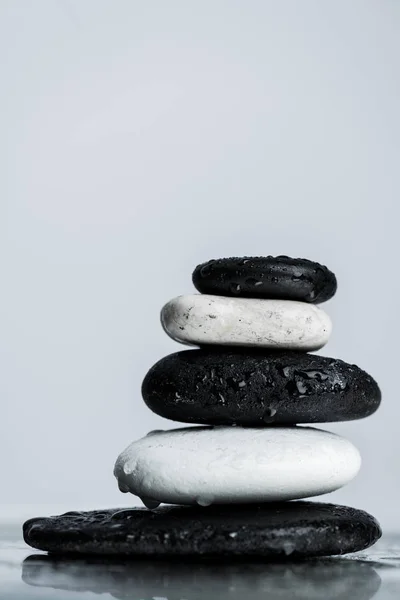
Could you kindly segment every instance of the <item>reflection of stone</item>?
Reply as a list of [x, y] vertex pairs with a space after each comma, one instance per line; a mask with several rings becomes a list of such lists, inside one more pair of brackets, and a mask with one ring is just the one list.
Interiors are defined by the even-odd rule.
[[117, 599], [146, 600], [158, 597], [168, 600], [199, 600], [217, 598], [221, 600], [242, 600], [249, 597], [253, 600], [291, 600], [295, 598], [299, 600], [371, 600], [379, 588], [381, 579], [372, 566], [366, 562], [343, 559], [328, 559], [286, 564], [240, 563], [209, 563], [189, 562], [185, 563], [141, 560], [129, 562], [118, 561], [56, 558], [44, 555], [32, 555], [23, 562], [22, 580], [29, 585], [64, 590], [110, 594]]

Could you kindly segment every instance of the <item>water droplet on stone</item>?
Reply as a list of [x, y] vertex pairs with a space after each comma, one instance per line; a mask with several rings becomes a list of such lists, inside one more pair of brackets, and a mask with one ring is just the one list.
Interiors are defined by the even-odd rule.
[[333, 378], [332, 383], [332, 385], [335, 391], [342, 391], [346, 389], [347, 385], [347, 380], [338, 373], [336, 373]]
[[232, 282], [229, 285], [230, 292], [237, 295], [240, 294], [241, 290], [241, 288], [240, 284]]
[[283, 544], [282, 544], [285, 555], [288, 556], [294, 552], [295, 548], [295, 546], [293, 542], [287, 541], [283, 541]]
[[304, 275], [302, 270], [295, 267], [294, 267], [293, 271], [292, 280], [296, 278], [299, 279], [304, 278]]
[[228, 377], [226, 380], [227, 385], [231, 388], [235, 389], [236, 387], [236, 379], [233, 377]]
[[262, 282], [260, 282], [256, 279], [252, 277], [250, 277], [245, 280], [246, 285], [253, 286], [255, 286], [260, 283], [262, 284]]
[[211, 274], [212, 270], [212, 266], [215, 261], [213, 260], [211, 260], [203, 266], [200, 270], [200, 276], [204, 278], [205, 277], [207, 277]]
[[150, 509], [154, 509], [158, 507], [160, 504], [161, 503], [152, 498], [148, 497], [141, 497], [140, 499], [145, 506]]
[[315, 370], [308, 370], [310, 371], [305, 370], [301, 372], [308, 378], [311, 379], [315, 379], [319, 381], [324, 381], [328, 379], [328, 375], [321, 371]]
[[278, 277], [272, 277], [271, 279], [272, 283], [278, 283], [279, 280]]
[[296, 381], [296, 385], [297, 389], [300, 394], [305, 394], [307, 393], [307, 389], [303, 382], [301, 381]]
[[239, 388], [242, 388], [246, 386], [246, 382], [243, 380], [239, 382], [238, 385]]
[[123, 493], [128, 493], [130, 491], [128, 486], [124, 483], [120, 481], [118, 481], [118, 486], [119, 490]]
[[210, 495], [209, 497], [205, 496], [200, 496], [196, 498], [196, 503], [201, 506], [204, 507], [210, 506], [212, 504], [213, 500], [213, 499]]
[[130, 475], [132, 474], [134, 470], [134, 466], [132, 465], [128, 462], [126, 462], [123, 466], [123, 471], [126, 475]]
[[270, 423], [274, 421], [275, 420], [274, 418], [277, 412], [278, 411], [274, 408], [270, 407], [266, 409], [263, 416], [263, 421], [267, 423]]

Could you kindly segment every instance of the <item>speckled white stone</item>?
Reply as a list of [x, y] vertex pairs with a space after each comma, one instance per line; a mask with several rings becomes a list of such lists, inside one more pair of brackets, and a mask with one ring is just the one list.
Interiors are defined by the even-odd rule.
[[147, 506], [154, 507], [160, 503], [208, 505], [214, 503], [247, 503], [296, 499], [320, 495], [337, 489], [349, 482], [358, 472], [361, 462], [359, 452], [349, 441], [329, 432], [307, 427], [270, 428], [212, 427], [191, 427], [166, 431], [156, 431], [133, 443], [118, 457], [114, 471], [120, 490], [140, 496]]
[[303, 302], [283, 300], [272, 300], [245, 298], [232, 298], [210, 295], [194, 294], [180, 296], [173, 299], [164, 306], [161, 312], [161, 322], [167, 334], [176, 341], [190, 345], [210, 344], [287, 349], [309, 351], [320, 349], [326, 344], [330, 336], [332, 328], [330, 317], [317, 306]]

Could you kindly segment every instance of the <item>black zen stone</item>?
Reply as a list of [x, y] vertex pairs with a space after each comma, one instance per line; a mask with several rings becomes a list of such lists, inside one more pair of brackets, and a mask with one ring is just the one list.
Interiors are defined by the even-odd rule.
[[347, 507], [320, 503], [293, 501], [258, 505], [217, 505], [209, 507], [165, 507], [151, 511], [147, 509], [103, 510], [32, 519], [24, 524], [23, 530], [25, 542], [35, 548], [57, 554], [74, 554], [163, 557], [170, 559], [181, 556], [249, 558], [260, 557], [273, 560], [289, 558], [313, 557], [343, 554], [365, 549], [374, 543], [382, 534], [377, 521], [366, 512]]
[[372, 377], [356, 366], [337, 359], [292, 351], [267, 351], [244, 349], [224, 349], [220, 347], [213, 349], [200, 349], [183, 351], [164, 357], [151, 368], [143, 381], [142, 394], [147, 406], [160, 416], [179, 422], [218, 425], [269, 426], [275, 424], [318, 423], [354, 420], [369, 416], [377, 410], [381, 399], [379, 387]]
[[236, 600], [294, 600], [370, 600], [379, 589], [381, 581], [372, 561], [342, 559], [337, 557], [298, 561], [272, 562], [267, 563], [263, 560], [240, 562], [228, 559], [224, 561], [180, 560], [169, 561], [150, 558], [137, 560], [94, 556], [67, 557], [55, 555], [35, 554], [25, 559], [22, 565], [22, 580], [30, 586], [77, 592], [82, 599], [84, 592], [127, 600], [149, 600], [155, 598], [169, 600], [197, 600], [201, 599]]
[[286, 299], [315, 303], [320, 303], [328, 300], [335, 295], [337, 284], [335, 275], [326, 267], [310, 260], [283, 256], [271, 257], [261, 257], [226, 258], [215, 260], [211, 260], [196, 267], [192, 276], [194, 285], [200, 293], [227, 296], [236, 296], [257, 298]]

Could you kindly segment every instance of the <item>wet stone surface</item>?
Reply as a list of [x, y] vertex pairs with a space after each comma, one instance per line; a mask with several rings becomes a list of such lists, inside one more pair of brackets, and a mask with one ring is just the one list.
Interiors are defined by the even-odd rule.
[[35, 548], [52, 552], [73, 554], [80, 553], [96, 555], [191, 556], [210, 558], [226, 557], [279, 559], [322, 556], [359, 551], [372, 545], [381, 535], [380, 527], [374, 518], [367, 513], [352, 508], [324, 503], [296, 501], [255, 505], [196, 507], [163, 507], [153, 511], [145, 509], [127, 510], [92, 511], [75, 516], [67, 514], [48, 518], [31, 519], [24, 524], [24, 540]]
[[[343, 556], [295, 561], [287, 557], [284, 561], [272, 563], [257, 559], [230, 561], [177, 560], [121, 557], [113, 559], [109, 557], [47, 555], [25, 545], [22, 539], [21, 522], [0, 523], [0, 600], [82, 600], [100, 594], [102, 599], [152, 600], [157, 597], [166, 600], [208, 600], [215, 598], [222, 600], [264, 599], [291, 600], [295, 598], [301, 600], [398, 600], [400, 593], [400, 536], [387, 534], [369, 549]], [[115, 509], [117, 514], [128, 513], [130, 509]], [[51, 514], [53, 507], [41, 507]]]
[[320, 303], [329, 299], [336, 293], [337, 283], [335, 275], [326, 267], [310, 260], [284, 256], [268, 257], [238, 257], [217, 259], [208, 261], [197, 266], [193, 273], [193, 282], [197, 290], [202, 293], [229, 296], [237, 296], [259, 298], [274, 298], [298, 300], [311, 303]]
[[163, 358], [151, 368], [144, 380], [142, 387], [143, 398], [150, 409], [161, 416], [175, 421], [212, 425], [233, 424], [253, 426], [306, 423], [317, 423], [353, 420], [369, 416], [377, 410], [381, 399], [379, 387], [372, 377], [358, 367], [336, 359], [298, 352], [261, 351], [225, 349], [218, 348], [214, 350], [204, 349], [178, 352]]

